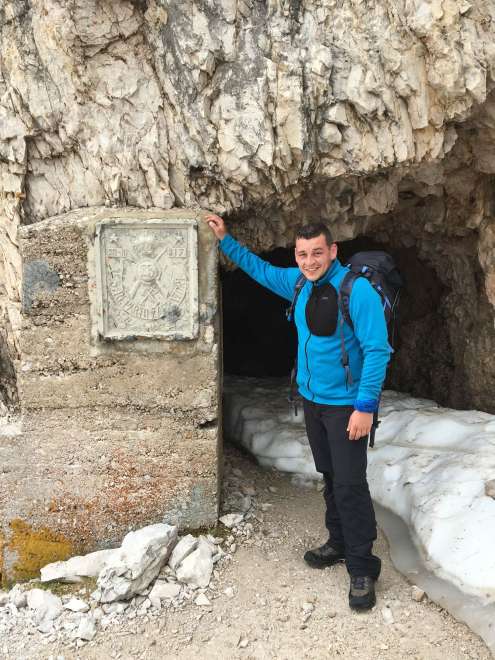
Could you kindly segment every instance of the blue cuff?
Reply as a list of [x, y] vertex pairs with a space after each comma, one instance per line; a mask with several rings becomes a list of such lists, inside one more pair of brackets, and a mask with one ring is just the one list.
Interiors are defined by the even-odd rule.
[[379, 403], [379, 400], [360, 400], [356, 399], [354, 403], [354, 407], [357, 411], [361, 412], [370, 413], [377, 411]]
[[219, 246], [222, 248], [230, 242], [228, 239], [232, 240], [232, 236], [228, 233], [219, 241]]

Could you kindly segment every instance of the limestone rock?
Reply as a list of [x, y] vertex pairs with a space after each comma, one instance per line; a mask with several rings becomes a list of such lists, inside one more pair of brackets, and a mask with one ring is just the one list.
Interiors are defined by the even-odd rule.
[[115, 551], [110, 549], [93, 552], [86, 555], [73, 557], [66, 561], [60, 561], [49, 564], [41, 568], [41, 582], [47, 582], [55, 580], [66, 582], [79, 582], [81, 577], [97, 577]]
[[57, 596], [48, 591], [35, 588], [36, 589], [29, 590], [26, 595], [27, 599], [27, 604], [29, 608], [35, 611], [34, 614], [37, 625], [46, 624], [58, 618], [63, 613], [63, 605], [61, 599]]
[[395, 620], [394, 617], [392, 610], [388, 607], [382, 607], [381, 610], [382, 617], [385, 624], [389, 625], [393, 624]]
[[177, 577], [180, 581], [192, 586], [204, 588], [208, 586], [213, 569], [213, 562], [211, 548], [207, 542], [201, 539], [197, 548], [189, 555], [185, 558], [177, 570]]
[[127, 600], [149, 585], [156, 577], [169, 555], [177, 540], [177, 527], [164, 524], [155, 524], [130, 533], [125, 536], [121, 548], [113, 554], [100, 574], [97, 582], [100, 593], [101, 602], [106, 603], [118, 600]]
[[175, 571], [181, 562], [192, 552], [198, 547], [198, 539], [189, 534], [180, 539], [180, 540], [175, 547], [168, 562], [169, 566]]
[[211, 604], [209, 600], [206, 596], [206, 595], [202, 593], [197, 596], [195, 600], [195, 604], [199, 606], [208, 606]]
[[64, 608], [73, 612], [80, 612], [84, 613], [89, 611], [90, 607], [86, 602], [80, 599], [73, 597], [66, 604], [65, 602]]
[[152, 590], [149, 594], [149, 598], [153, 605], [158, 604], [163, 600], [171, 600], [177, 597], [180, 593], [182, 588], [180, 584], [174, 583], [165, 582], [157, 580], [153, 586]]
[[[9, 593], [10, 602], [14, 604], [17, 609], [21, 609], [27, 606], [27, 597], [25, 592], [20, 585], [15, 585]], [[0, 605], [1, 603], [1, 593], [0, 595]]]
[[81, 618], [79, 623], [78, 628], [74, 631], [73, 636], [74, 639], [81, 639], [87, 641], [91, 641], [95, 636], [97, 631], [96, 628], [96, 623], [94, 619], [91, 615], [86, 615]]
[[240, 513], [230, 513], [232, 514], [227, 514], [219, 518], [220, 522], [225, 526], [229, 528], [232, 528], [242, 522], [244, 518], [244, 514]]

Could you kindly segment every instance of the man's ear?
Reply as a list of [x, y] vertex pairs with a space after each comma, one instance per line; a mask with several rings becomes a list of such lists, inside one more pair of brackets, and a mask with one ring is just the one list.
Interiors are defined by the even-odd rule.
[[331, 256], [332, 260], [336, 259], [338, 251], [338, 247], [336, 243], [333, 243], [331, 246], [330, 251], [331, 249]]

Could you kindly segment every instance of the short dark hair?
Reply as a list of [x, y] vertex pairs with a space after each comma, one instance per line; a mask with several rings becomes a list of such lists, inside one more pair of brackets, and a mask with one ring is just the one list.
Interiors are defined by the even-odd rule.
[[300, 238], [305, 239], [310, 239], [315, 238], [321, 235], [325, 237], [326, 242], [329, 247], [334, 243], [331, 233], [328, 227], [324, 223], [320, 222], [318, 223], [313, 223], [299, 226], [296, 232], [296, 240]]

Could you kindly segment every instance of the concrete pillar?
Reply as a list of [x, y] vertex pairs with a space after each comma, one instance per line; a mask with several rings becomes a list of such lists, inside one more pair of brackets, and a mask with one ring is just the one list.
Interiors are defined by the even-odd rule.
[[16, 366], [22, 425], [0, 442], [0, 462], [4, 467], [0, 497], [1, 572], [3, 581], [31, 577], [43, 563], [117, 543], [128, 530], [161, 520], [195, 528], [217, 522], [221, 424], [219, 348], [220, 337], [216, 246], [212, 236], [195, 211], [174, 211], [95, 208], [80, 210], [22, 228], [19, 235], [23, 274], [22, 326], [19, 337], [21, 359]]

